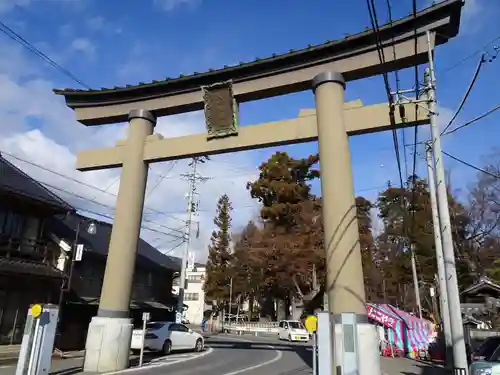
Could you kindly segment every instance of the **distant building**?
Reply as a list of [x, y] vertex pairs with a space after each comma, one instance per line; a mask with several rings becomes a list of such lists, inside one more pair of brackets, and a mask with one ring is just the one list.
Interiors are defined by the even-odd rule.
[[[28, 307], [34, 303], [45, 303], [62, 304], [56, 344], [59, 349], [79, 349], [84, 347], [88, 323], [97, 312], [102, 285], [112, 225], [79, 215], [73, 207], [8, 161], [0, 155], [0, 345], [21, 344]], [[154, 320], [173, 320], [177, 303], [171, 287], [175, 273], [179, 271], [181, 263], [179, 259], [166, 256], [142, 239], [139, 239], [131, 297], [130, 314], [136, 324], [141, 324], [142, 312], [149, 312]], [[71, 266], [75, 241], [83, 246], [82, 257]], [[92, 222], [96, 233], [89, 233], [84, 229]]]
[[[211, 309], [210, 305], [207, 305], [205, 299], [205, 294], [203, 289], [206, 271], [206, 267], [204, 264], [189, 262], [186, 274], [186, 288], [184, 292], [184, 304], [187, 306], [184, 312], [183, 319], [187, 319], [192, 324], [201, 324], [205, 311]], [[176, 278], [173, 283], [173, 293], [177, 295], [179, 292], [180, 278]]]
[[500, 285], [486, 277], [482, 277], [478, 282], [464, 289], [460, 294], [461, 304], [461, 309], [464, 320], [464, 324], [469, 327], [474, 328], [487, 329], [498, 324], [498, 317], [500, 310]]

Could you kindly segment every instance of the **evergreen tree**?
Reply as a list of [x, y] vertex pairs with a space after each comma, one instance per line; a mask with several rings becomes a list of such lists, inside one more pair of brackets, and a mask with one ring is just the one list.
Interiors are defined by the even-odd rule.
[[232, 257], [230, 249], [231, 237], [230, 233], [231, 223], [231, 216], [232, 206], [228, 196], [225, 194], [218, 199], [216, 216], [214, 218], [214, 222], [216, 229], [212, 232], [211, 241], [208, 250], [208, 259], [206, 267], [206, 277], [204, 287], [206, 298], [210, 301], [217, 301], [217, 309], [225, 306], [229, 299], [229, 288], [231, 276], [230, 262]]
[[317, 289], [317, 276], [323, 267], [323, 252], [318, 244], [317, 229], [321, 227], [321, 221], [315, 219], [321, 216], [320, 205], [312, 194], [309, 182], [319, 176], [319, 171], [314, 168], [318, 161], [318, 156], [314, 155], [301, 159], [294, 159], [284, 152], [277, 152], [268, 160], [259, 167], [260, 174], [258, 179], [248, 183], [247, 187], [252, 197], [259, 200], [262, 204], [260, 215], [263, 222], [263, 234], [259, 240], [259, 244], [254, 244], [251, 254], [254, 263], [261, 266], [263, 270], [262, 282], [266, 289], [276, 298], [288, 300], [296, 294], [302, 298], [312, 290]]

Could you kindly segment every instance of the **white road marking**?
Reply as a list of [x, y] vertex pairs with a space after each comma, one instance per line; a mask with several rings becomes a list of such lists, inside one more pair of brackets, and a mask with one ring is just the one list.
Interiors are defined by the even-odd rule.
[[[277, 349], [274, 346], [270, 345], [265, 345], [269, 348], [274, 349], [276, 353], [275, 357], [269, 360], [253, 366], [248, 367], [238, 370], [224, 374], [222, 375], [234, 375], [259, 368], [273, 363], [278, 361], [282, 359], [283, 353], [282, 351]], [[255, 341], [248, 340], [239, 338], [237, 338], [237, 340], [248, 342], [255, 343]], [[216, 338], [224, 338], [223, 336], [219, 336]], [[230, 338], [226, 338], [235, 340], [234, 339], [236, 338], [232, 337]]]
[[171, 361], [176, 360], [182, 358], [190, 358], [196, 356], [197, 356], [197, 354], [193, 354], [192, 353], [188, 354], [180, 354], [168, 356], [160, 357], [161, 358], [156, 358], [150, 361], [149, 363], [154, 363], [158, 362]]
[[281, 359], [283, 355], [282, 351], [278, 350], [276, 350], [273, 346], [269, 345], [268, 347], [272, 349], [275, 349], [276, 355], [275, 357], [270, 360], [261, 363], [253, 366], [248, 367], [235, 371], [224, 374], [225, 375], [233, 375], [240, 374], [240, 373], [252, 370], [271, 364], [280, 360], [282, 360]]
[[[119, 374], [128, 372], [139, 371], [157, 368], [184, 362], [195, 359], [201, 358], [212, 353], [214, 350], [213, 348], [206, 346], [207, 350], [197, 355], [190, 356], [186, 358], [187, 357], [180, 357], [182, 358], [177, 357], [176, 360], [168, 361], [161, 361], [143, 365], [142, 367], [135, 367], [122, 370], [113, 372], [108, 372], [104, 374], [106, 375]], [[167, 358], [169, 357], [164, 357]]]

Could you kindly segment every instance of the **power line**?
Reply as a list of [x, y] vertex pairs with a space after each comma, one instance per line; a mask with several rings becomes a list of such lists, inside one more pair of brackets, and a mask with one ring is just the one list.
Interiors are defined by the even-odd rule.
[[[40, 184], [52, 189], [68, 194], [77, 198], [109, 209], [114, 210], [114, 207], [107, 205], [103, 203], [91, 200], [90, 199], [70, 191], [64, 189], [53, 185], [42, 181], [36, 180]], [[146, 222], [157, 225], [166, 229], [176, 232], [182, 233], [182, 231], [178, 229], [172, 228], [147, 219], [142, 218], [144, 222]]]
[[[394, 111], [393, 100], [391, 93], [388, 76], [389, 75], [384, 71], [383, 76], [384, 84], [389, 104], [389, 116], [392, 129], [394, 147], [401, 186], [403, 186], [402, 172], [398, 139], [396, 130], [394, 129], [395, 127]], [[375, 37], [377, 51], [379, 58], [381, 64], [385, 64], [385, 57], [383, 47], [380, 39], [378, 22], [374, 0], [366, 0], [369, 16], [371, 24]]]
[[[40, 169], [81, 185], [111, 196], [116, 197], [117, 195], [106, 190], [90, 184], [86, 183], [75, 178], [71, 177], [50, 169], [28, 160], [19, 157], [11, 153], [7, 152], [3, 150], [0, 150], [0, 153], [7, 155], [19, 161], [23, 162]], [[182, 221], [181, 219], [174, 217], [163, 212], [146, 206], [144, 208], [154, 213], [172, 218], [177, 220]]]
[[478, 53], [483, 52], [493, 43], [500, 39], [500, 36], [496, 36], [482, 47], [476, 50], [472, 53], [462, 59], [458, 62], [447, 68], [441, 73], [443, 75], [454, 69], [463, 63], [469, 60], [477, 55]]
[[145, 201], [150, 196], [161, 183], [165, 178], [168, 173], [174, 168], [177, 163], [177, 161], [174, 161], [168, 170], [162, 174], [156, 183], [145, 196]]
[[500, 175], [494, 174], [488, 171], [478, 167], [471, 164], [444, 151], [442, 151], [442, 153], [454, 160], [475, 170], [490, 176], [498, 180], [500, 180]]
[[[94, 215], [105, 218], [112, 221], [115, 220], [113, 216], [94, 211], [86, 208], [74, 207], [79, 211], [89, 213], [93, 215]], [[172, 236], [172, 234], [167, 233], [151, 228], [142, 225], [141, 228], [142, 229], [155, 233], [164, 235], [168, 236]], [[109, 223], [107, 224], [111, 224], [113, 223]]]
[[90, 90], [92, 88], [86, 84], [75, 76], [75, 75], [65, 68], [60, 65], [55, 61], [34, 46], [24, 38], [7, 26], [4, 22], [0, 21], [0, 32], [4, 34], [8, 37], [16, 42], [41, 59], [49, 64], [60, 72], [76, 82], [80, 85]]
[[500, 105], [494, 107], [486, 112], [461, 125], [443, 134], [443, 135], [447, 135], [451, 134], [480, 120], [486, 117], [500, 109]]
[[475, 72], [471, 81], [461, 102], [458, 107], [458, 108], [455, 113], [441, 133], [441, 136], [446, 133], [447, 129], [451, 126], [453, 122], [457, 117], [464, 106], [466, 101], [467, 100], [472, 89], [477, 79], [483, 65], [486, 60], [485, 58], [485, 54], [483, 54], [476, 68]]

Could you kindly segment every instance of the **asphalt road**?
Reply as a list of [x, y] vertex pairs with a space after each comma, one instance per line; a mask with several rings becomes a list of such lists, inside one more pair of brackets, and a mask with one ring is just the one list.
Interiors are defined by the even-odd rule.
[[308, 375], [312, 373], [310, 365], [312, 353], [307, 345], [297, 343], [279, 342], [275, 340], [261, 339], [253, 337], [243, 338], [227, 335], [219, 335], [207, 338], [206, 345], [213, 351], [202, 357], [183, 362], [168, 364], [164, 366], [152, 366], [140, 370], [140, 375], [162, 375], [167, 372], [171, 375], [235, 375], [239, 374], [248, 375]]
[[[216, 335], [205, 339], [207, 348], [203, 353], [174, 353], [170, 356], [162, 357], [147, 355], [144, 360], [149, 363], [140, 368], [135, 367], [112, 374], [140, 375], [203, 375], [312, 375], [312, 350], [309, 344], [280, 341], [273, 337], [234, 336], [230, 335]], [[443, 375], [441, 368], [415, 361], [401, 358], [381, 358], [382, 375]], [[71, 375], [81, 373], [83, 359], [76, 359], [54, 360], [51, 369], [51, 375]], [[15, 375], [15, 365], [9, 366], [0, 366], [0, 375]], [[132, 365], [137, 363], [137, 358], [131, 358]]]
[[[171, 375], [308, 375], [313, 374], [310, 365], [312, 357], [312, 353], [309, 345], [298, 343], [281, 342], [274, 339], [259, 338], [250, 336], [244, 337], [225, 335], [217, 335], [206, 338], [206, 351], [202, 353], [174, 353], [170, 356], [153, 358], [151, 363], [140, 368], [131, 368], [113, 374], [140, 375], [163, 375], [167, 373]], [[82, 359], [67, 359], [52, 362], [51, 375], [71, 375], [81, 373], [82, 369]], [[15, 366], [0, 366], [0, 375], [15, 375]], [[148, 357], [148, 362], [152, 359]]]

